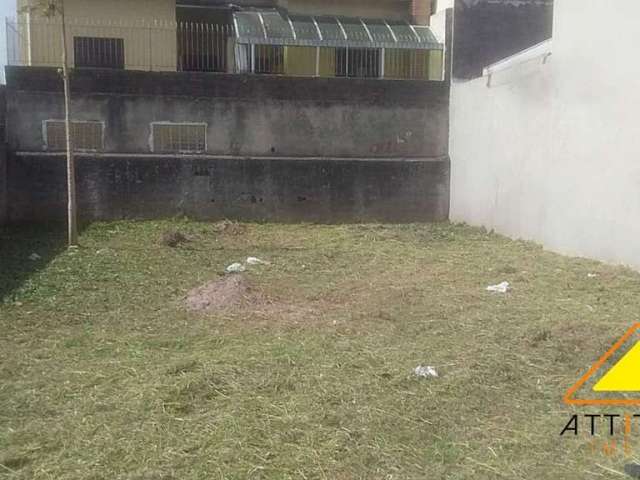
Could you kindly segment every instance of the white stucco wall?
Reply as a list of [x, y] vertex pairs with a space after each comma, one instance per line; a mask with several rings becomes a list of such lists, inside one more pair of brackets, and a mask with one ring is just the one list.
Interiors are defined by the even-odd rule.
[[493, 75], [491, 87], [487, 87], [487, 78], [454, 84], [452, 90], [451, 150], [452, 164], [452, 220], [484, 226], [513, 237], [534, 240], [555, 251], [629, 265], [640, 270], [640, 149], [640, 123], [638, 119], [640, 64], [636, 60], [635, 50], [640, 29], [640, 3], [636, 0], [616, 0], [614, 8], [603, 0], [558, 0], [556, 4], [553, 47], [553, 55], [548, 63], [543, 65], [540, 57]]

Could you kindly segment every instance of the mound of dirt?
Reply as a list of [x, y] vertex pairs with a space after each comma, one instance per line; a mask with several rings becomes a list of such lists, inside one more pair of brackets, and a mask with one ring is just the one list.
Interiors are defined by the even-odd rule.
[[178, 231], [172, 230], [163, 233], [160, 240], [160, 244], [171, 248], [175, 248], [184, 243], [188, 242], [187, 237]]
[[208, 283], [189, 292], [185, 301], [186, 308], [193, 312], [209, 312], [228, 308], [239, 305], [247, 298], [250, 293], [250, 286], [248, 280], [242, 275], [229, 275], [215, 281]]

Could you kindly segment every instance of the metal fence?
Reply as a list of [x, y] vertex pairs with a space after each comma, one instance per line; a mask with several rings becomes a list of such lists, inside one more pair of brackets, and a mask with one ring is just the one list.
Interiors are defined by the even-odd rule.
[[[419, 50], [374, 48], [365, 44], [355, 47], [323, 47], [292, 45], [239, 43], [234, 25], [185, 22], [158, 22], [131, 24], [73, 19], [67, 23], [69, 58], [70, 64], [75, 68], [102, 68], [153, 71], [186, 71], [332, 77], [442, 80], [442, 52], [438, 50]], [[61, 23], [55, 20], [19, 21], [6, 19], [8, 65], [59, 67], [62, 57]]]

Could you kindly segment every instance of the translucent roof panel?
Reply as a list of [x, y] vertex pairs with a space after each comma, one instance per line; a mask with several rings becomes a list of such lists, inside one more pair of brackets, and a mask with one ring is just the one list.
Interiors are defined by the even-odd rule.
[[248, 11], [246, 12], [235, 12], [234, 17], [237, 27], [237, 33], [239, 37], [260, 38], [264, 38], [265, 34], [260, 17], [258, 12]]
[[342, 29], [340, 25], [335, 17], [315, 17], [316, 21], [321, 32], [323, 41], [329, 42], [332, 41], [339, 41], [344, 42], [346, 39]]
[[264, 25], [268, 39], [294, 40], [294, 35], [291, 26], [287, 18], [283, 18], [278, 11], [264, 11], [261, 13], [264, 23]]
[[421, 26], [414, 26], [414, 30], [419, 38], [420, 38], [420, 42], [425, 44], [432, 45], [436, 45], [439, 43], [437, 39], [433, 33], [430, 28]]
[[322, 16], [296, 15], [289, 16], [275, 9], [256, 10], [241, 10], [233, 13], [234, 20], [237, 26], [237, 42], [245, 44], [294, 45], [343, 48], [347, 47], [364, 48], [429, 49], [443, 49], [443, 45], [439, 43], [429, 27], [412, 26], [405, 22]]
[[320, 41], [320, 35], [312, 16], [295, 16], [291, 15], [290, 19], [293, 25], [296, 37], [297, 40], [302, 41], [316, 42]]
[[375, 42], [388, 43], [394, 43], [395, 40], [391, 31], [386, 22], [381, 20], [364, 20], [364, 21], [371, 36]]
[[416, 43], [419, 39], [409, 24], [405, 22], [388, 22], [390, 27], [393, 31], [395, 35], [396, 39], [398, 43]]
[[360, 19], [348, 18], [339, 18], [338, 20], [342, 26], [347, 37], [347, 41], [360, 43], [363, 42], [371, 42], [371, 39], [367, 30], [364, 25]]

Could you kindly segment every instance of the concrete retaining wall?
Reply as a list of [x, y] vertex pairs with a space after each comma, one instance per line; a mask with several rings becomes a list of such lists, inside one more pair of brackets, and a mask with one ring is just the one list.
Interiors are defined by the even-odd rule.
[[0, 85], [0, 144], [5, 143], [6, 139], [6, 134], [5, 130], [6, 122], [6, 88], [4, 85]]
[[6, 117], [6, 89], [4, 85], [0, 85], [0, 225], [6, 224], [7, 216], [7, 166], [6, 159], [7, 151], [5, 141], [6, 131], [5, 133]]
[[[404, 158], [409, 157], [440, 157], [448, 154], [448, 126], [449, 86], [444, 82], [302, 78], [270, 76], [141, 72], [99, 70], [76, 70], [72, 84], [72, 115], [75, 120], [102, 121], [105, 125], [105, 151], [116, 153], [150, 153], [150, 123], [155, 122], [202, 122], [207, 124], [207, 154], [216, 155], [259, 156]], [[44, 147], [42, 124], [46, 119], [63, 119], [63, 101], [59, 76], [51, 69], [9, 67], [7, 71], [8, 97], [8, 141], [12, 151], [42, 151]]]
[[[122, 218], [159, 218], [182, 214], [197, 218], [214, 220], [224, 218], [251, 220], [337, 222], [377, 221], [392, 222], [447, 220], [449, 205], [448, 116], [449, 82], [294, 78], [288, 77], [88, 70], [76, 70], [72, 82], [72, 119], [105, 122], [104, 152], [78, 157], [79, 208], [83, 220], [106, 220]], [[52, 69], [7, 67], [8, 97], [7, 106], [9, 157], [8, 166], [9, 222], [28, 222], [64, 218], [66, 195], [64, 155], [43, 152], [43, 120], [64, 118], [60, 76]], [[161, 122], [207, 122], [207, 151], [202, 155], [163, 156], [150, 152], [150, 123]]]
[[7, 177], [7, 153], [5, 144], [0, 141], [0, 225], [4, 225], [8, 219], [8, 201], [7, 190], [8, 186]]
[[[447, 220], [449, 208], [449, 158], [405, 160], [293, 159], [191, 157], [107, 155], [96, 157], [78, 157], [77, 169], [79, 209], [81, 218], [86, 221], [130, 218], [150, 219], [181, 215], [206, 220], [229, 218], [244, 220], [292, 222], [414, 222]], [[10, 155], [8, 166], [11, 181], [9, 185], [9, 220], [13, 222], [37, 222], [55, 219], [63, 220], [66, 210], [65, 157], [61, 155]]]

